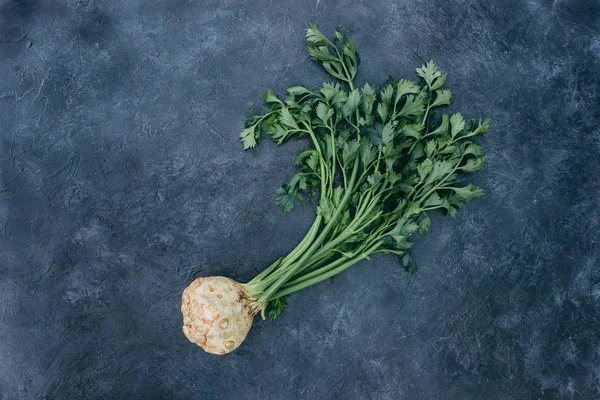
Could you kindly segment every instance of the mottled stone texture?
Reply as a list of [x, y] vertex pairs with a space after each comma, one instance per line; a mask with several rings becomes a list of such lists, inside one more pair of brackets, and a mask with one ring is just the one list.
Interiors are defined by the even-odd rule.
[[[251, 1], [114, 1], [84, 0], [54, 1], [0, 0], [0, 399], [299, 399], [592, 399], [600, 397], [600, 107], [600, 3], [590, 0]], [[414, 78], [414, 68], [432, 57], [446, 73], [455, 100], [450, 109], [472, 116], [492, 117], [492, 128], [481, 140], [489, 161], [473, 179], [488, 195], [467, 205], [455, 219], [434, 214], [432, 231], [418, 239], [413, 253], [421, 268], [415, 276], [406, 275], [392, 256], [377, 256], [330, 281], [293, 296], [285, 313], [275, 322], [258, 321], [242, 346], [228, 357], [211, 356], [186, 340], [181, 330], [180, 293], [196, 276], [225, 275], [244, 282], [296, 245], [315, 215], [312, 202], [285, 215], [274, 206], [274, 189], [293, 174], [292, 155], [304, 144], [297, 142], [279, 148], [265, 142], [258, 151], [242, 152], [237, 136], [250, 100], [260, 107], [264, 88], [279, 92], [296, 83], [315, 88], [327, 76], [305, 57], [302, 30], [316, 20], [328, 35], [339, 24], [351, 31], [363, 58], [357, 82], [382, 83], [389, 75]]]

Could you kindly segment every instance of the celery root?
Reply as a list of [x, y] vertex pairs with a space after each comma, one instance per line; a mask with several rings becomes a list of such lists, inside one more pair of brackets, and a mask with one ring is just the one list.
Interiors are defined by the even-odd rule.
[[412, 273], [417, 269], [409, 250], [413, 236], [430, 228], [429, 212], [440, 208], [452, 217], [468, 201], [482, 195], [483, 191], [474, 185], [461, 185], [464, 174], [478, 171], [484, 164], [481, 147], [471, 139], [486, 132], [489, 120], [467, 120], [459, 113], [437, 116], [437, 112], [450, 103], [452, 93], [444, 87], [446, 77], [432, 61], [415, 70], [421, 81], [388, 79], [378, 91], [368, 84], [358, 89], [354, 83], [359, 60], [354, 42], [339, 28], [332, 42], [313, 25], [307, 31], [307, 48], [309, 56], [323, 67], [338, 83], [325, 83], [317, 91], [298, 86], [288, 88], [285, 99], [268, 90], [264, 95], [268, 107], [264, 114], [249, 116], [240, 135], [245, 149], [255, 147], [261, 135], [267, 134], [275, 143], [281, 144], [291, 138], [304, 138], [309, 145], [296, 156], [295, 163], [299, 171], [290, 181], [277, 190], [276, 203], [285, 211], [290, 211], [296, 203], [311, 195], [320, 195], [315, 219], [310, 229], [296, 248], [264, 270], [244, 285], [224, 277], [197, 278], [183, 293], [184, 332], [188, 339], [210, 353], [225, 354], [237, 348], [245, 338], [257, 313], [275, 319], [286, 306], [289, 295], [334, 276], [376, 253], [392, 254], [398, 257], [402, 266]]

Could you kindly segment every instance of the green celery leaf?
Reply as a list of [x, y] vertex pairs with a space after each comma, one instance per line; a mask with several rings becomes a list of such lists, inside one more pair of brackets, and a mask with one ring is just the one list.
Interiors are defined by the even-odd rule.
[[386, 123], [388, 120], [389, 114], [388, 105], [385, 103], [379, 103], [377, 107], [377, 113], [380, 118], [381, 123]]
[[399, 115], [403, 117], [413, 117], [423, 115], [425, 111], [425, 104], [423, 96], [407, 95], [406, 102], [401, 110], [400, 109]]
[[381, 103], [389, 104], [391, 100], [394, 93], [394, 88], [391, 84], [387, 84], [380, 93], [381, 101]]
[[419, 140], [421, 139], [421, 132], [423, 129], [423, 125], [419, 124], [408, 124], [403, 127], [402, 132], [405, 136], [413, 138]]
[[360, 155], [363, 168], [367, 168], [370, 163], [375, 160], [376, 154], [377, 156], [377, 151], [371, 142], [367, 137], [363, 137], [360, 141]]
[[390, 121], [383, 126], [381, 139], [383, 144], [386, 145], [392, 142], [395, 133], [394, 130], [396, 123], [395, 121]]
[[349, 74], [349, 78], [352, 80], [355, 76], [357, 71], [359, 60], [356, 50], [356, 44], [349, 38], [347, 38], [342, 45], [342, 50], [344, 62], [347, 68]]
[[306, 164], [307, 162], [307, 164], [311, 170], [316, 172], [319, 162], [319, 156], [317, 151], [315, 150], [308, 158]]
[[323, 63], [328, 62], [338, 62], [339, 63], [338, 58], [332, 55], [329, 50], [326, 46], [316, 46], [308, 45], [307, 48], [307, 52], [310, 58], [315, 61]]
[[416, 263], [413, 257], [408, 253], [406, 253], [402, 258], [402, 264], [409, 274], [413, 274], [416, 273], [417, 269]]
[[381, 137], [381, 134], [382, 128], [381, 124], [376, 124], [372, 127], [364, 127], [361, 131], [362, 134], [370, 140], [373, 145], [378, 146], [383, 144]]
[[345, 128], [340, 132], [339, 131], [338, 136], [336, 139], [336, 147], [338, 150], [343, 148], [346, 143], [349, 139], [350, 135], [349, 129]]
[[[422, 67], [416, 69], [416, 72], [419, 77], [423, 78], [429, 87], [429, 88], [433, 90], [438, 89], [444, 84], [446, 78], [444, 74], [439, 71], [438, 68], [433, 61], [429, 61], [426, 65], [422, 65]], [[438, 80], [441, 79], [441, 83], [435, 82], [434, 81]]]
[[426, 184], [430, 184], [443, 179], [448, 175], [452, 173], [454, 165], [451, 161], [447, 160], [436, 160], [433, 165], [432, 171], [426, 180]]
[[283, 103], [276, 95], [272, 90], [267, 90], [264, 95], [264, 101], [267, 103], [276, 103], [283, 104]]
[[342, 111], [342, 115], [346, 118], [353, 114], [354, 112], [357, 108], [359, 104], [361, 99], [361, 95], [359, 90], [358, 89], [354, 89], [350, 94], [347, 101], [344, 105]]
[[278, 144], [282, 144], [288, 137], [289, 135], [289, 131], [284, 128], [280, 125], [276, 124], [274, 125], [268, 129], [267, 133], [268, 133], [272, 141]]
[[436, 151], [436, 147], [437, 143], [435, 140], [429, 140], [426, 145], [425, 148], [425, 152], [427, 156], [428, 157], [432, 157], [433, 153]]
[[334, 96], [338, 91], [339, 89], [337, 88], [333, 85], [328, 83], [324, 83], [322, 88], [320, 89], [321, 95], [322, 93], [324, 97], [325, 96], [326, 101], [329, 102]]
[[441, 73], [441, 76], [438, 77], [431, 86], [431, 89], [434, 90], [440, 89], [444, 84], [446, 80], [447, 76], [445, 73]]
[[450, 104], [452, 95], [450, 90], [448, 89], [444, 89], [435, 91], [436, 95], [434, 102], [431, 105], [431, 107], [436, 107], [444, 105], [448, 105]]
[[433, 192], [427, 199], [423, 205], [423, 207], [427, 208], [432, 207], [438, 207], [442, 205], [443, 203], [443, 199], [441, 199], [437, 192]]
[[483, 190], [474, 185], [470, 184], [464, 187], [452, 187], [451, 189], [461, 198], [467, 201], [483, 196], [484, 194]]
[[251, 148], [254, 148], [257, 144], [257, 140], [259, 136], [255, 129], [257, 125], [254, 125], [244, 129], [240, 132], [239, 136], [243, 144], [244, 150]]
[[422, 234], [428, 231], [431, 225], [431, 221], [427, 213], [423, 211], [417, 221], [419, 234]]
[[299, 173], [295, 175], [294, 175], [290, 181], [288, 185], [288, 192], [291, 188], [292, 190], [296, 190], [298, 189], [304, 191], [307, 189], [307, 184], [306, 175], [303, 173]]
[[282, 211], [286, 212], [290, 212], [294, 207], [294, 201], [295, 197], [293, 193], [287, 190], [287, 185], [283, 185], [278, 187], [276, 191], [276, 203]]
[[339, 85], [341, 84], [336, 84], [335, 87], [335, 92], [331, 100], [331, 104], [334, 106], [338, 105], [340, 109], [345, 104], [348, 99], [348, 95], [344, 89]]
[[418, 94], [420, 89], [418, 85], [411, 81], [404, 79], [399, 80], [397, 83], [395, 101], [394, 101], [396, 105], [398, 103], [402, 96], [409, 94]]
[[335, 211], [335, 206], [333, 202], [329, 199], [324, 197], [320, 199], [319, 207], [318, 205], [317, 208], [317, 214], [321, 216], [323, 218], [324, 222], [324, 223], [328, 223], [333, 215]]
[[455, 113], [450, 117], [451, 133], [452, 138], [454, 138], [458, 135], [464, 130], [465, 126], [465, 121], [463, 117], [460, 113]]
[[421, 181], [424, 181], [428, 174], [432, 171], [433, 167], [433, 163], [431, 159], [427, 158], [417, 166], [418, 175], [419, 175]]
[[345, 78], [342, 65], [336, 58], [335, 60], [331, 60], [323, 61], [321, 63], [326, 71], [331, 75], [336, 78], [340, 80], [344, 80], [347, 78]]
[[322, 102], [319, 102], [316, 108], [316, 114], [319, 119], [325, 124], [329, 124], [328, 123], [329, 118], [333, 115], [334, 111], [334, 110], [330, 109], [328, 105]]
[[430, 135], [432, 136], [445, 135], [448, 133], [449, 125], [449, 120], [447, 115], [442, 115], [442, 120], [439, 126], [433, 131], [428, 134], [428, 136]]
[[365, 118], [365, 124], [369, 126], [373, 124], [373, 115], [372, 117], [373, 108], [376, 97], [376, 93], [373, 87], [371, 87], [367, 82], [362, 89], [362, 94], [360, 107], [363, 114]]
[[287, 296], [283, 296], [269, 301], [267, 305], [267, 309], [269, 320], [273, 320], [277, 318], [285, 308], [287, 305]]
[[299, 128], [294, 118], [287, 107], [282, 107], [280, 111], [280, 115], [279, 119], [280, 123], [288, 127], [293, 129], [298, 130]]
[[445, 155], [452, 154], [455, 150], [456, 152], [457, 146], [455, 145], [449, 145], [451, 146], [447, 146], [441, 149], [439, 152], [440, 155]]
[[404, 213], [407, 218], [417, 214], [420, 214], [421, 210], [421, 208], [419, 204], [415, 202], [412, 202], [407, 206], [405, 211]]
[[367, 177], [367, 180], [370, 185], [370, 186], [374, 186], [378, 185], [381, 181], [382, 177], [381, 173], [379, 171], [375, 171], [375, 172]]
[[301, 96], [312, 93], [310, 90], [302, 86], [294, 86], [287, 89], [287, 91], [288, 95], [295, 96]]
[[357, 157], [358, 151], [360, 147], [360, 143], [356, 140], [350, 140], [344, 144], [342, 155], [342, 159], [345, 166], [349, 166], [352, 161]]
[[340, 43], [344, 43], [344, 37], [343, 30], [342, 28], [338, 26], [335, 30], [335, 34], [336, 38]]
[[480, 145], [470, 142], [466, 142], [466, 146], [464, 150], [464, 155], [468, 155], [481, 156], [482, 152], [482, 149]]
[[418, 229], [418, 225], [414, 222], [409, 220], [400, 220], [397, 224], [393, 231], [395, 231], [401, 235], [407, 237], [411, 235], [413, 233]]
[[326, 44], [331, 46], [335, 46], [318, 28], [316, 24], [311, 24], [309, 28], [306, 31], [306, 41], [311, 44]]
[[482, 168], [485, 161], [485, 157], [480, 157], [478, 158], [472, 158], [468, 160], [467, 160], [466, 164], [458, 168], [460, 171], [465, 172], [475, 172], [481, 169]]
[[489, 123], [490, 119], [486, 119], [482, 122], [480, 118], [478, 126], [475, 130], [466, 135], [466, 137], [470, 137], [483, 134], [487, 131], [489, 127]]

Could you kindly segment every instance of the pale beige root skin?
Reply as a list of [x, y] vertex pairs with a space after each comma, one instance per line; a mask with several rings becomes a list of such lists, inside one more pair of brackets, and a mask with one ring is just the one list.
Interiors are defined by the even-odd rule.
[[209, 353], [223, 355], [235, 350], [245, 338], [252, 324], [254, 314], [251, 309], [251, 302], [247, 296], [243, 285], [229, 278], [217, 276], [195, 279], [184, 291], [182, 297], [183, 331], [188, 339], [202, 348]]

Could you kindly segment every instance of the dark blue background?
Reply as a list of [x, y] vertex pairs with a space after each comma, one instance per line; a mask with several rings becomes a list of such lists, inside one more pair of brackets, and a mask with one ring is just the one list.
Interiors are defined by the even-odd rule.
[[[287, 1], [31, 1], [1, 0], [0, 9], [0, 399], [158, 398], [181, 399], [592, 399], [600, 397], [600, 204], [600, 2], [575, 0]], [[421, 270], [409, 277], [392, 256], [376, 256], [340, 276], [291, 297], [287, 311], [275, 322], [257, 321], [244, 344], [229, 357], [210, 356], [187, 341], [181, 332], [180, 293], [191, 280], [202, 275], [226, 275], [245, 282], [300, 241], [314, 216], [314, 203], [284, 215], [274, 205], [274, 189], [293, 175], [293, 154], [304, 145], [298, 142], [278, 148], [266, 141], [258, 151], [243, 152], [237, 137], [250, 100], [260, 109], [263, 90], [271, 88], [280, 93], [296, 83], [316, 88], [327, 75], [305, 57], [304, 29], [315, 20], [329, 36], [338, 24], [351, 31], [363, 60], [357, 81], [380, 84], [389, 76], [414, 78], [414, 68], [433, 58], [446, 73], [455, 99], [450, 109], [474, 117], [492, 117], [491, 130], [480, 140], [488, 158], [486, 167], [472, 178], [488, 195], [467, 205], [454, 220], [435, 213], [431, 232], [418, 239], [413, 253]]]

